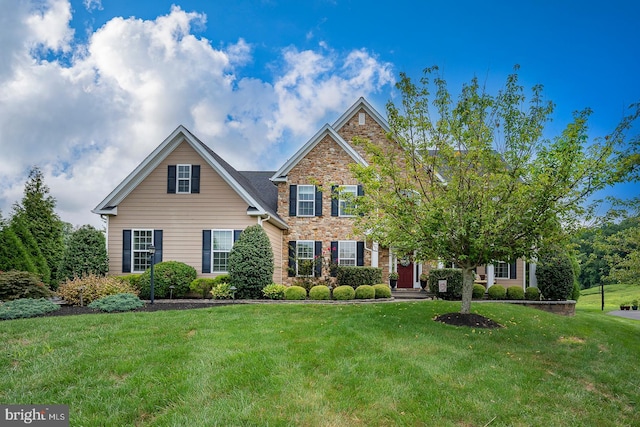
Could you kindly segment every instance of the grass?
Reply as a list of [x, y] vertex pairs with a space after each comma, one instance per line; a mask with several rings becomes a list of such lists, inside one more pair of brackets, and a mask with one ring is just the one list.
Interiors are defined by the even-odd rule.
[[147, 426], [375, 426], [399, 425], [476, 426], [625, 426], [640, 425], [640, 379], [637, 369], [640, 322], [581, 310], [572, 319], [509, 304], [475, 304], [472, 309], [506, 326], [498, 330], [459, 328], [432, 321], [436, 315], [459, 310], [459, 302], [414, 302], [350, 305], [239, 305], [195, 310], [91, 315], [11, 320], [0, 323], [0, 402], [27, 404], [69, 404], [72, 426], [126, 425]]
[[[619, 284], [613, 285], [604, 285], [605, 303], [604, 311], [606, 312], [620, 309], [620, 303], [629, 303], [636, 298], [640, 302], [640, 285]], [[577, 309], [592, 311], [601, 311], [602, 306], [601, 299], [601, 287], [595, 287], [587, 289], [581, 291], [581, 296], [577, 304]]]

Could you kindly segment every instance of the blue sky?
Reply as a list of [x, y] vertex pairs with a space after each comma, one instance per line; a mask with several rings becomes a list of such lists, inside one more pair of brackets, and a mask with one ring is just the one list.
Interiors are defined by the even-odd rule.
[[[571, 118], [572, 111], [592, 107], [591, 137], [603, 136], [614, 128], [629, 104], [640, 101], [640, 45], [637, 34], [640, 6], [634, 1], [496, 1], [420, 2], [400, 0], [389, 2], [341, 1], [242, 1], [0, 0], [3, 12], [0, 17], [0, 133], [0, 209], [6, 217], [15, 201], [20, 199], [29, 165], [37, 164], [43, 169], [63, 220], [76, 224], [101, 224], [89, 211], [179, 124], [185, 125], [238, 169], [276, 169], [326, 122], [332, 122], [360, 96], [365, 96], [383, 115], [386, 101], [398, 96], [392, 85], [401, 71], [417, 79], [425, 67], [438, 64], [453, 92], [475, 75], [491, 89], [498, 89], [517, 63], [524, 86], [544, 84], [546, 97], [557, 105], [547, 135], [557, 134]], [[615, 187], [607, 193], [625, 197], [640, 193], [638, 184]]]

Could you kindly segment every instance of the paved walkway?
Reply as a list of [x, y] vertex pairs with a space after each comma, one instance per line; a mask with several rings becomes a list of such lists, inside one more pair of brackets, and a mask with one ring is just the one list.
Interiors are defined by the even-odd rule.
[[631, 319], [640, 320], [640, 310], [615, 310], [607, 313], [608, 314]]

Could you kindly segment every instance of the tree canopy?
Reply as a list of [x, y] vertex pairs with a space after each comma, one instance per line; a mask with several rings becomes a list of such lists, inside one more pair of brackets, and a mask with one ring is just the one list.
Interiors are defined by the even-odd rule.
[[355, 165], [353, 171], [364, 187], [364, 196], [358, 199], [358, 226], [375, 240], [394, 248], [396, 252], [413, 255], [419, 260], [438, 259], [455, 262], [463, 271], [464, 280], [461, 313], [469, 313], [475, 267], [489, 263], [531, 257], [548, 241], [559, 240], [563, 235], [563, 229], [576, 223], [584, 208], [585, 197], [621, 178], [614, 173], [615, 149], [623, 145], [626, 134], [639, 112], [638, 106], [610, 135], [600, 139], [590, 139], [588, 133], [589, 109], [574, 113], [573, 121], [557, 136], [551, 139], [545, 138], [544, 129], [554, 109], [553, 102], [544, 99], [541, 85], [534, 86], [528, 98], [516, 71], [507, 78], [504, 88], [492, 95], [481, 86], [477, 78], [464, 85], [455, 101], [436, 66], [427, 69], [417, 85], [403, 73], [397, 85], [400, 95], [398, 105], [390, 101], [387, 105], [390, 144], [378, 145], [368, 140], [358, 140], [368, 155], [369, 165]]

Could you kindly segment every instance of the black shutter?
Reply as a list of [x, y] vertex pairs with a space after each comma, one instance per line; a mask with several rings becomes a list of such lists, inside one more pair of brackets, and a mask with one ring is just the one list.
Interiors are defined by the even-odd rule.
[[167, 193], [175, 194], [176, 192], [176, 179], [177, 169], [176, 165], [169, 165], [168, 167], [167, 180]]
[[211, 247], [212, 249], [211, 241], [212, 235], [211, 230], [203, 230], [202, 247], [202, 273], [211, 273]]
[[195, 194], [200, 193], [200, 165], [192, 165], [191, 170], [191, 193]]
[[510, 279], [517, 279], [516, 262], [515, 260], [514, 262], [510, 264]]
[[288, 257], [289, 255], [288, 264], [288, 277], [295, 277], [296, 273], [296, 248], [297, 242], [295, 241], [289, 241], [288, 246]]
[[337, 268], [333, 268], [338, 265], [338, 241], [331, 241], [330, 245], [331, 255], [331, 277], [335, 277], [337, 272]]
[[240, 237], [241, 234], [243, 230], [234, 230], [233, 239], [234, 244]]
[[331, 216], [335, 216], [334, 217], [338, 216], [339, 212], [339, 194], [338, 190], [339, 186], [335, 185], [332, 185], [331, 190]]
[[357, 196], [362, 196], [364, 195], [364, 191], [363, 184], [362, 186], [361, 184], [357, 186]]
[[321, 277], [322, 275], [322, 242], [320, 241], [315, 241], [314, 259], [315, 263], [315, 272], [314, 277]]
[[123, 238], [122, 261], [122, 272], [131, 273], [131, 254], [132, 234], [132, 230], [123, 230]]
[[163, 246], [163, 231], [161, 230], [154, 230], [153, 234], [154, 246], [155, 248], [154, 263], [158, 263], [162, 262], [163, 254], [162, 256]]
[[357, 244], [357, 254], [356, 265], [359, 266], [364, 266], [364, 241], [358, 241]]
[[297, 185], [290, 185], [289, 206], [289, 216], [296, 216], [297, 212]]
[[322, 216], [322, 191], [319, 190], [317, 186], [315, 186], [315, 216]]

